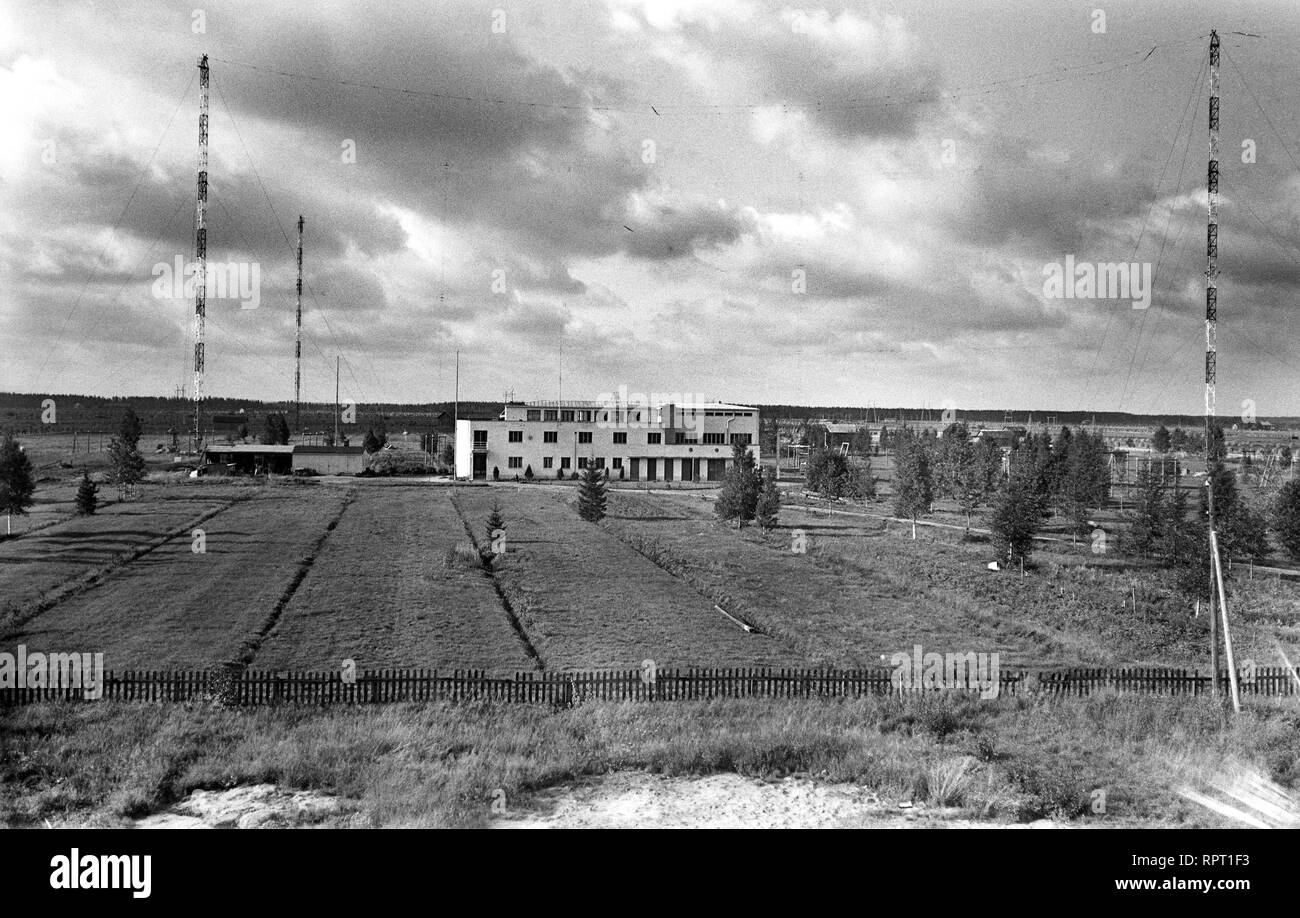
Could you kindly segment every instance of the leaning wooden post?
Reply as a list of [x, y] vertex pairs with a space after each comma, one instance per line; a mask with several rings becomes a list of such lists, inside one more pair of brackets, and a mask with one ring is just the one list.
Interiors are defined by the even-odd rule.
[[1218, 549], [1217, 533], [1212, 529], [1209, 534], [1214, 565], [1215, 578], [1217, 585], [1219, 600], [1218, 604], [1222, 619], [1224, 645], [1227, 662], [1234, 712], [1239, 713], [1241, 709], [1237, 678], [1227, 615], [1226, 598], [1223, 581], [1222, 565]]

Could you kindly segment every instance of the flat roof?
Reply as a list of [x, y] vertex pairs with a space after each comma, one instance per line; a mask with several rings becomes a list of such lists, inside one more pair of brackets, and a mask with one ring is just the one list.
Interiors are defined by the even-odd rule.
[[622, 407], [641, 407], [660, 408], [672, 405], [678, 408], [705, 410], [732, 410], [757, 411], [756, 407], [717, 402], [664, 402], [653, 404], [637, 401], [620, 402], [616, 400], [609, 402], [597, 401], [543, 400], [520, 403], [508, 403], [514, 406], [522, 405], [528, 408], [598, 409]]
[[274, 445], [256, 444], [223, 444], [204, 446], [204, 452], [213, 452], [243, 454], [291, 454], [296, 446], [279, 444]]

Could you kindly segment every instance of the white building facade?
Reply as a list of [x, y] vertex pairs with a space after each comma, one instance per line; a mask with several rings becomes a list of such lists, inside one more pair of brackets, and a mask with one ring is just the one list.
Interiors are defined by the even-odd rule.
[[612, 479], [644, 481], [686, 481], [721, 482], [731, 464], [733, 444], [742, 443], [759, 459], [759, 413], [756, 408], [722, 403], [665, 404], [655, 405], [621, 402], [549, 401], [506, 403], [500, 419], [456, 421], [455, 473], [458, 478], [492, 478], [496, 470], [501, 478], [527, 477], [529, 469], [535, 478], [570, 478], [590, 464], [607, 471]]

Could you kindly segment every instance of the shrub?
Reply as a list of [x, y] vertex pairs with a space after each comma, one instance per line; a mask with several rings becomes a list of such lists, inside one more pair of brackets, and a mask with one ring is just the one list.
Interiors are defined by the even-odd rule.
[[446, 554], [446, 565], [449, 569], [458, 570], [475, 570], [481, 568], [482, 562], [478, 551], [471, 545], [461, 542], [449, 548]]
[[528, 465], [525, 471], [524, 478], [529, 481], [533, 480], [534, 474], [530, 464]]
[[563, 468], [557, 468], [555, 476], [557, 480], [563, 480], [565, 476], [564, 477], [564, 472]]
[[500, 474], [499, 467], [493, 466], [493, 477], [494, 481], [500, 481]]
[[486, 521], [486, 534], [489, 542], [495, 538], [494, 533], [498, 530], [505, 530], [506, 524], [498, 503], [494, 503], [489, 516]]
[[91, 515], [95, 513], [98, 501], [97, 494], [100, 487], [91, 481], [88, 472], [83, 471], [83, 476], [78, 488], [75, 501], [77, 515]]
[[769, 469], [762, 477], [762, 485], [759, 495], [756, 508], [756, 521], [760, 527], [766, 531], [774, 529], [778, 523], [778, 518], [781, 502], [780, 493], [777, 488], [774, 470]]
[[584, 471], [584, 475], [580, 489], [578, 501], [579, 514], [582, 519], [592, 523], [597, 522], [604, 517], [606, 510], [606, 486], [600, 470], [589, 464]]

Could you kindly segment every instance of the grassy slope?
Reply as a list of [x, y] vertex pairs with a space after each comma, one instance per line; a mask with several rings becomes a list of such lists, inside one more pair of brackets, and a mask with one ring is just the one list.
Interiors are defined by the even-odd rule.
[[361, 670], [391, 667], [451, 668], [481, 668], [503, 672], [532, 669], [484, 572], [448, 566], [447, 551], [466, 536], [444, 488], [385, 486], [358, 488], [356, 500], [338, 525], [252, 664], [257, 669], [333, 669], [345, 658], [354, 659]]
[[[678, 775], [729, 773], [763, 777], [801, 773], [873, 789], [885, 800], [916, 800], [959, 807], [969, 817], [1020, 821], [1047, 816], [1097, 824], [1216, 825], [1218, 818], [1183, 801], [1175, 791], [1242, 762], [1292, 788], [1300, 776], [1300, 714], [1293, 705], [1256, 704], [1226, 726], [1219, 710], [1206, 698], [1103, 697], [1048, 700], [1008, 698], [987, 702], [944, 696], [827, 701], [728, 700], [654, 705], [590, 703], [559, 711], [527, 706], [439, 705], [371, 708], [222, 710], [199, 706], [104, 703], [35, 706], [12, 711], [0, 740], [0, 823], [115, 825], [165, 808], [195, 789], [268, 782], [295, 789], [322, 789], [346, 797], [355, 812], [346, 825], [471, 825], [485, 823], [494, 790], [504, 790], [512, 813], [528, 811], [530, 792], [613, 770], [638, 770]], [[1106, 790], [1106, 817], [1088, 814], [1092, 791]]]

